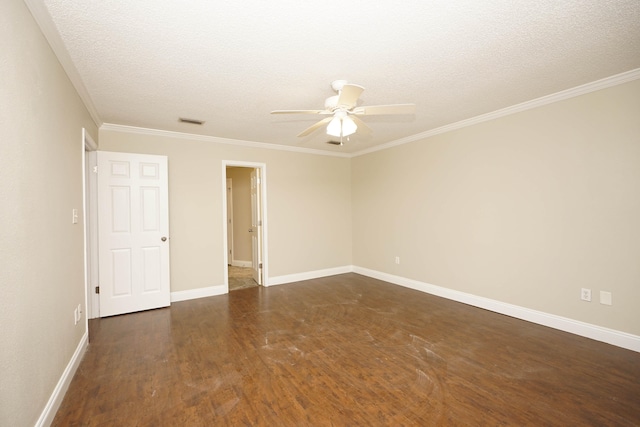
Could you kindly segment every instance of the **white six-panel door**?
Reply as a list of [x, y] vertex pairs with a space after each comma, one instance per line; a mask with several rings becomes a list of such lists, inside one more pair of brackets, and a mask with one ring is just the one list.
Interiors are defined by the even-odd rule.
[[99, 258], [100, 317], [170, 306], [169, 259], [168, 183], [167, 157], [163, 156], [108, 152], [98, 152], [98, 224]]

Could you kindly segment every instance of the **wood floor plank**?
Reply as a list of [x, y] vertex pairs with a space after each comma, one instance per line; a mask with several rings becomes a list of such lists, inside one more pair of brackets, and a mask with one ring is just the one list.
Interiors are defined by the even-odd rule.
[[168, 308], [90, 321], [90, 344], [54, 421], [53, 426], [231, 426], [246, 425], [285, 426], [398, 425], [443, 426], [525, 425], [640, 426], [640, 357], [638, 353], [357, 275], [346, 274], [275, 287], [242, 289], [226, 295], [174, 303]]

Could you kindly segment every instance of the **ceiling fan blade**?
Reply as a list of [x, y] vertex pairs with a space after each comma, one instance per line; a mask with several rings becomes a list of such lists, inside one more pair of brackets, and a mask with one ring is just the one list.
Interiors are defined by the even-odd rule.
[[361, 120], [361, 119], [354, 115], [350, 115], [349, 117], [356, 123], [357, 127], [357, 133], [364, 133], [369, 134], [371, 133], [371, 129], [366, 125], [364, 121]]
[[340, 91], [337, 103], [337, 107], [344, 107], [347, 109], [353, 108], [356, 104], [360, 95], [364, 91], [364, 87], [358, 85], [352, 84], [345, 84]]
[[325, 115], [332, 114], [330, 111], [324, 110], [275, 110], [270, 112], [272, 113], [270, 114], [323, 114]]
[[410, 114], [414, 114], [416, 109], [416, 104], [393, 104], [391, 105], [387, 105], [365, 106], [355, 108], [352, 112], [353, 114], [362, 115], [387, 115]]
[[332, 117], [327, 117], [318, 122], [317, 122], [296, 136], [301, 137], [306, 136], [310, 134], [319, 128], [328, 123], [334, 118]]

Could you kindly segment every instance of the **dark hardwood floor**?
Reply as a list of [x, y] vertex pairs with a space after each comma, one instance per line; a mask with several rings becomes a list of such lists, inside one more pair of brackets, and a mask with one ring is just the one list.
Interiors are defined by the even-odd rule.
[[630, 351], [354, 274], [347, 274], [286, 285], [243, 289], [226, 295], [176, 303], [168, 308], [90, 321], [90, 345], [52, 425], [59, 426], [356, 426], [505, 426], [640, 426], [640, 353]]

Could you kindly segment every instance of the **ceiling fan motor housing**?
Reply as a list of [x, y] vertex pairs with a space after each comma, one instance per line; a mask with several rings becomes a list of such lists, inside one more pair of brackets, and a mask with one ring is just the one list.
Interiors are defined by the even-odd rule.
[[326, 99], [324, 105], [325, 109], [331, 111], [337, 107], [337, 106], [339, 95], [335, 95]]
[[348, 83], [347, 80], [341, 80], [336, 80], [331, 83], [331, 86], [333, 90], [339, 93], [342, 89], [344, 86], [344, 85]]

